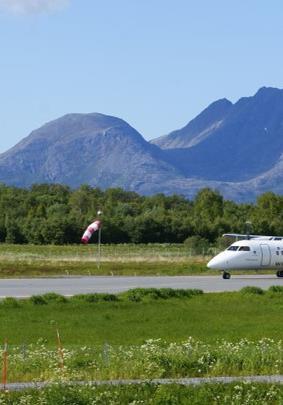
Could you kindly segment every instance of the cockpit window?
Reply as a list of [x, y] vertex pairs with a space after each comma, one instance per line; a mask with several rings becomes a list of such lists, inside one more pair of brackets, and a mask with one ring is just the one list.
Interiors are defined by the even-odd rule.
[[227, 250], [234, 251], [249, 251], [251, 250], [249, 246], [243, 246], [231, 245], [231, 246], [227, 248]]

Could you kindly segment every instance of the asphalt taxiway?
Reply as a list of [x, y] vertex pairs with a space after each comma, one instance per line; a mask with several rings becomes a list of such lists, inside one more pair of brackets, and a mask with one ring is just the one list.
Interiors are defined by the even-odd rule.
[[274, 285], [279, 285], [283, 286], [283, 278], [278, 278], [274, 275], [232, 275], [230, 280], [223, 280], [220, 274], [215, 276], [156, 276], [148, 277], [100, 276], [78, 277], [36, 278], [8, 279], [0, 279], [0, 297], [28, 297], [34, 295], [43, 294], [49, 292], [53, 292], [67, 296], [71, 296], [77, 294], [82, 294], [98, 292], [105, 293], [116, 293], [135, 288], [163, 288], [186, 289], [200, 289], [206, 292], [213, 292], [236, 291], [246, 286], [254, 286], [266, 289]]

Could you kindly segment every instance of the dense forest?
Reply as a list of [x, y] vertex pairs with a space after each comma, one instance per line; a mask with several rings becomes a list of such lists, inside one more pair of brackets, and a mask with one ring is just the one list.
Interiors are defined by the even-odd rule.
[[151, 196], [141, 196], [134, 192], [124, 191], [118, 188], [103, 191], [83, 184], [79, 189], [72, 190], [66, 186], [55, 184], [37, 184], [28, 189], [17, 188], [0, 185], [0, 241], [9, 243], [60, 244], [79, 243], [84, 229], [95, 219], [98, 209], [103, 211], [102, 218], [103, 222], [102, 243], [184, 243], [193, 244], [219, 243], [219, 238], [223, 232], [245, 232], [246, 221], [252, 221], [252, 233], [283, 235], [283, 196], [279, 196], [269, 192], [259, 196], [255, 204], [238, 204], [232, 201], [225, 201], [218, 192], [207, 188], [200, 191], [192, 202], [179, 195], [166, 196], [162, 194]]

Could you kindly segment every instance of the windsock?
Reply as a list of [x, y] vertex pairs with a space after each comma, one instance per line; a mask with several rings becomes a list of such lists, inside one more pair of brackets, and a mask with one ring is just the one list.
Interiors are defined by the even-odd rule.
[[81, 239], [81, 242], [85, 244], [87, 244], [89, 241], [93, 233], [100, 229], [101, 227], [101, 221], [97, 220], [96, 220], [88, 226]]

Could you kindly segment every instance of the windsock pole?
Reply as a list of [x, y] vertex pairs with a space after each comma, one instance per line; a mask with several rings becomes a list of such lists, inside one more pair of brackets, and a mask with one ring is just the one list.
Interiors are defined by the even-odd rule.
[[[97, 268], [100, 269], [101, 257], [101, 225], [98, 230], [98, 249], [97, 264]], [[97, 213], [98, 217], [101, 215], [102, 215], [102, 211], [98, 211]]]

